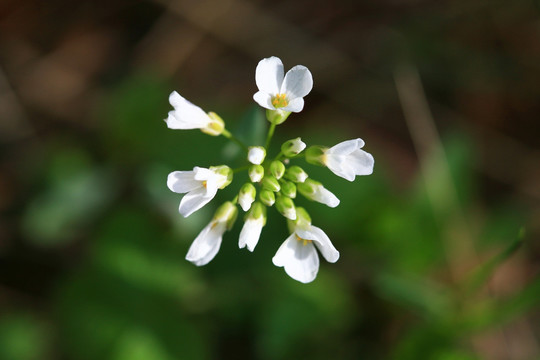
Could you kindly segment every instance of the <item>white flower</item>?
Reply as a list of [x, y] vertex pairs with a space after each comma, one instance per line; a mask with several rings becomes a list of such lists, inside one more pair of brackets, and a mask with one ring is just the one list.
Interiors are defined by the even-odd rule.
[[216, 194], [218, 189], [223, 188], [229, 184], [231, 180], [228, 175], [231, 173], [230, 168], [224, 166], [207, 168], [194, 167], [193, 171], [174, 171], [168, 175], [167, 185], [171, 191], [178, 193], [187, 193], [182, 199], [179, 206], [179, 212], [185, 217], [187, 217], [204, 206], [213, 199]]
[[303, 283], [308, 283], [314, 280], [317, 274], [319, 266], [319, 258], [316, 250], [316, 246], [328, 262], [335, 263], [339, 258], [339, 253], [335, 248], [326, 234], [320, 228], [313, 226], [309, 223], [299, 221], [295, 226], [294, 232], [288, 237], [278, 250], [272, 260], [275, 266], [284, 267], [286, 273], [294, 279]]
[[311, 179], [306, 179], [305, 183], [298, 184], [298, 190], [306, 197], [312, 200], [326, 205], [333, 208], [339, 205], [340, 201], [334, 194], [327, 189], [320, 183]]
[[207, 134], [216, 136], [222, 133], [224, 126], [223, 120], [216, 113], [206, 113], [199, 107], [193, 104], [184, 98], [175, 91], [173, 91], [169, 97], [169, 102], [174, 108], [174, 110], [169, 112], [168, 117], [165, 121], [169, 129], [200, 129]]
[[326, 150], [322, 158], [322, 162], [333, 172], [337, 175], [347, 180], [354, 181], [356, 175], [370, 175], [373, 171], [374, 163], [374, 159], [372, 155], [360, 149], [365, 145], [363, 140], [359, 138], [342, 142]]
[[222, 237], [227, 228], [226, 221], [221, 221], [213, 220], [203, 229], [192, 243], [186, 256], [186, 260], [191, 262], [198, 266], [202, 266], [205, 265], [213, 259], [219, 250], [222, 241]]
[[226, 202], [217, 210], [212, 221], [202, 230], [193, 242], [188, 251], [186, 259], [198, 266], [202, 266], [205, 265], [213, 259], [219, 250], [222, 240], [223, 235], [226, 230], [231, 228], [236, 218], [237, 210], [236, 206], [230, 202]]
[[250, 146], [248, 150], [248, 161], [253, 164], [256, 165], [260, 165], [264, 160], [266, 155], [266, 151], [264, 147], [258, 146]]
[[256, 83], [259, 90], [253, 97], [256, 102], [261, 106], [270, 110], [279, 110], [291, 112], [299, 112], [303, 109], [304, 103], [303, 97], [307, 95], [311, 90], [313, 86], [313, 79], [309, 70], [304, 66], [298, 65], [289, 70], [285, 76], [283, 65], [280, 59], [276, 57], [262, 59], [258, 64], [256, 70]]

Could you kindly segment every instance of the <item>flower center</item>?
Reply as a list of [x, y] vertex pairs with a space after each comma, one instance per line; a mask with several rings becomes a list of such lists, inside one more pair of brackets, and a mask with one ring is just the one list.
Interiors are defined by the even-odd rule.
[[272, 105], [277, 108], [285, 107], [288, 105], [288, 101], [285, 94], [278, 94], [272, 98]]
[[202, 181], [202, 186], [205, 188], [207, 188], [207, 181]]
[[307, 240], [302, 238], [297, 235], [296, 236], [297, 241], [303, 242], [302, 246], [303, 244], [304, 246], [307, 245], [307, 244], [312, 242], [312, 240]]

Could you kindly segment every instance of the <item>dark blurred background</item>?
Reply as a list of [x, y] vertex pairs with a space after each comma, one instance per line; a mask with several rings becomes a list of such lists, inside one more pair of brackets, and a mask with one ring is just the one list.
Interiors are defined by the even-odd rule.
[[[267, 0], [90, 1], [1, 1], [0, 9], [0, 359], [447, 359], [539, 359], [540, 313], [539, 247], [540, 217], [540, 2], [529, 0], [426, 1], [422, 0], [300, 1]], [[253, 103], [255, 68], [260, 58], [278, 55], [287, 69], [299, 63], [308, 67], [314, 76], [314, 90], [306, 98], [305, 109], [277, 128], [273, 146], [300, 135], [305, 142], [330, 146], [347, 139], [362, 137], [376, 160], [374, 174], [349, 183], [324, 169], [306, 166], [307, 171], [343, 200], [336, 210], [298, 199], [311, 212], [314, 224], [324, 229], [342, 255], [336, 265], [322, 261], [317, 279], [307, 286], [294, 281], [270, 261], [287, 234], [285, 221], [272, 209], [255, 253], [236, 248], [241, 221], [225, 237], [219, 255], [201, 269], [184, 260], [189, 245], [221, 202], [231, 198], [242, 183], [242, 175], [209, 205], [185, 220], [176, 211], [181, 197], [165, 187], [168, 172], [224, 163], [236, 166], [242, 163], [236, 148], [221, 137], [215, 139], [196, 131], [172, 131], [165, 126], [169, 92], [175, 90], [205, 110], [219, 112], [230, 130], [254, 144], [263, 136], [264, 112]]]

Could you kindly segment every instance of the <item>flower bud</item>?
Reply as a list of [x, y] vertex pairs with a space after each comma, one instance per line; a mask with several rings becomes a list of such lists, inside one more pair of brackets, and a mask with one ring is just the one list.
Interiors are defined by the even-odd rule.
[[248, 150], [248, 161], [253, 164], [258, 165], [260, 165], [264, 160], [266, 155], [266, 151], [264, 147], [260, 146], [250, 146]]
[[263, 188], [259, 193], [259, 198], [262, 203], [268, 206], [272, 206], [275, 202], [275, 196], [273, 192], [269, 190]]
[[298, 190], [302, 195], [311, 200], [319, 202], [333, 208], [339, 205], [340, 201], [334, 194], [324, 187], [321, 183], [311, 179], [306, 179], [305, 183], [298, 184]]
[[300, 226], [305, 225], [310, 225], [311, 223], [311, 218], [307, 211], [302, 207], [297, 207], [296, 210], [297, 217], [296, 222], [296, 224]]
[[262, 183], [263, 188], [271, 191], [276, 192], [280, 191], [280, 186], [278, 180], [274, 177], [270, 175], [268, 175], [263, 178]]
[[296, 185], [292, 182], [284, 180], [282, 180], [281, 185], [281, 193], [285, 196], [291, 198], [295, 198], [297, 189]]
[[282, 215], [288, 219], [292, 220], [296, 220], [297, 215], [296, 214], [296, 210], [293, 202], [290, 198], [283, 196], [277, 196], [276, 203], [275, 202], [276, 208]]
[[274, 160], [270, 165], [270, 172], [275, 178], [279, 180], [284, 174], [285, 172], [285, 166], [281, 161], [277, 160]]
[[282, 144], [281, 148], [281, 152], [287, 157], [293, 157], [297, 155], [301, 152], [306, 148], [306, 143], [302, 142], [300, 137], [297, 138], [289, 140]]
[[295, 165], [296, 166], [292, 166], [287, 169], [285, 174], [285, 178], [296, 183], [302, 183], [308, 178], [308, 174], [301, 168], [300, 167]]
[[212, 121], [205, 127], [200, 129], [202, 132], [207, 134], [209, 135], [216, 136], [220, 135], [225, 127], [225, 126], [224, 122], [220, 116], [213, 112], [209, 112], [208, 115]]
[[258, 219], [262, 217], [263, 219], [263, 226], [266, 225], [266, 218], [267, 220], [266, 213], [266, 206], [265, 206], [259, 202], [254, 202], [256, 203], [253, 203], [250, 210], [247, 214], [245, 218], [245, 220], [250, 219]]
[[233, 178], [233, 172], [231, 168], [225, 165], [222, 165], [218, 166], [213, 166], [208, 169], [211, 170], [215, 173], [226, 177], [226, 179], [223, 183], [219, 185], [219, 189], [223, 189], [231, 183]]
[[306, 149], [305, 155], [306, 159], [307, 162], [316, 165], [325, 166], [325, 153], [328, 148], [321, 146], [310, 146], [310, 147]]
[[248, 211], [255, 200], [256, 194], [256, 190], [252, 183], [245, 183], [240, 190], [238, 197], [238, 202], [241, 207], [244, 211]]
[[277, 109], [275, 110], [266, 110], [266, 114], [267, 120], [271, 123], [278, 125], [284, 122], [288, 117], [291, 113], [292, 112], [290, 112]]
[[237, 207], [231, 202], [227, 201], [219, 207], [216, 211], [214, 215], [214, 220], [220, 222], [227, 222], [227, 229], [230, 230], [234, 224], [238, 213]]
[[251, 181], [257, 183], [261, 181], [264, 175], [264, 170], [263, 166], [259, 165], [251, 165], [249, 168], [248, 173]]

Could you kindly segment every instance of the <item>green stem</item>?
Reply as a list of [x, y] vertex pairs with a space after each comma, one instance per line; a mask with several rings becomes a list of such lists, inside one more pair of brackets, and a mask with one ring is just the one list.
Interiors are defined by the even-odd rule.
[[245, 166], [233, 169], [233, 173], [236, 173], [241, 171], [246, 170], [249, 168], [249, 164], [248, 166]]
[[275, 130], [276, 125], [275, 123], [271, 123], [271, 125], [269, 129], [266, 141], [265, 147], [268, 151], [270, 143]]
[[276, 156], [274, 159], [274, 161], [277, 160], [281, 160], [279, 159], [283, 156], [283, 152], [281, 150]]
[[224, 129], [223, 128], [222, 135], [231, 140], [241, 147], [245, 150], [248, 151], [248, 147], [240, 140], [230, 133], [228, 130]]

